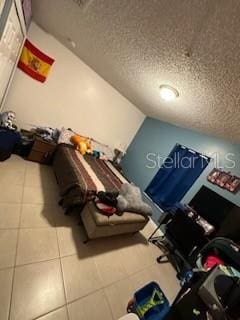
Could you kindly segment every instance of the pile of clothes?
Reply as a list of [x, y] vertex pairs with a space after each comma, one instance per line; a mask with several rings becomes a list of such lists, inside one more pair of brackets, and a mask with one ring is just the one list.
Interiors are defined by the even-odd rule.
[[125, 212], [130, 212], [139, 214], [145, 216], [152, 216], [152, 208], [148, 204], [143, 201], [140, 189], [134, 185], [129, 183], [124, 183], [121, 188], [117, 196], [111, 193], [107, 192], [98, 192], [97, 196], [95, 200], [95, 204], [99, 211], [101, 213], [108, 216], [115, 214], [121, 215]]
[[50, 142], [55, 142], [57, 143], [59, 136], [60, 132], [57, 128], [45, 127], [38, 126], [38, 127], [31, 129], [31, 131], [35, 133], [43, 139]]

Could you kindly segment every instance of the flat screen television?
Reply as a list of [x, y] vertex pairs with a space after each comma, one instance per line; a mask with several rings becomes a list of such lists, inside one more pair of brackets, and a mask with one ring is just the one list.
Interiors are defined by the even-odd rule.
[[201, 188], [193, 198], [190, 202], [189, 205], [196, 210], [199, 215], [200, 215], [216, 228], [216, 232], [220, 228], [223, 222], [227, 216], [229, 212], [235, 208], [239, 208], [231, 202], [205, 186], [202, 186]]

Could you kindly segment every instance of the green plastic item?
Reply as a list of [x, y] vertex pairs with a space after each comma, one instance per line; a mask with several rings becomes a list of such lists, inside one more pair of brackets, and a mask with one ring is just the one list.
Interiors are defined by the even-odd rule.
[[142, 318], [146, 313], [147, 312], [154, 307], [161, 304], [164, 304], [164, 298], [162, 292], [156, 289], [155, 288], [151, 297], [147, 303], [141, 306], [138, 306], [137, 310], [136, 311], [140, 318]]
[[193, 313], [195, 316], [199, 316], [201, 313], [199, 310], [195, 309], [193, 309]]

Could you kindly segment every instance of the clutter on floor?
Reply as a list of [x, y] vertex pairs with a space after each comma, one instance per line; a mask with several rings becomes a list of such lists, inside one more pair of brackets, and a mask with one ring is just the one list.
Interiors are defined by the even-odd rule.
[[[186, 256], [184, 257], [177, 251], [175, 241], [167, 233], [160, 239], [161, 244], [160, 248], [164, 250], [164, 240], [166, 243], [166, 253], [159, 258], [167, 256], [177, 264], [176, 268], [179, 272], [177, 275], [180, 280], [182, 288], [171, 307], [165, 319], [167, 320], [178, 319], [188, 320], [197, 319], [205, 320], [214, 319], [218, 320], [229, 319], [237, 319], [240, 314], [240, 307], [239, 303], [240, 299], [240, 246], [236, 243], [229, 239], [221, 237], [217, 237], [205, 244], [199, 245]], [[159, 237], [153, 237], [154, 233], [149, 237], [150, 241], [158, 245]], [[176, 215], [182, 217], [179, 211]], [[160, 264], [163, 260], [157, 258]]]
[[132, 312], [136, 313], [141, 320], [163, 320], [169, 311], [170, 308], [168, 300], [159, 286], [156, 282], [151, 282], [136, 292], [135, 293], [133, 298], [129, 302], [127, 308], [128, 312]]
[[[239, 319], [240, 313], [240, 269], [236, 270], [229, 266], [218, 265], [210, 270], [204, 272], [195, 270], [194, 275], [189, 282], [182, 287], [171, 306], [157, 283], [151, 282], [136, 292], [128, 304], [127, 308], [128, 312], [136, 313], [141, 320], [199, 320], [235, 320]], [[238, 257], [240, 260], [240, 252]]]

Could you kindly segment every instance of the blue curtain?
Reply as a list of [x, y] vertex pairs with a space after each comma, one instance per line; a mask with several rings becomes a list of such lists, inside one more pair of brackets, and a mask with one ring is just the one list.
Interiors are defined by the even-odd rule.
[[166, 210], [171, 208], [181, 200], [196, 180], [207, 166], [210, 160], [210, 158], [204, 156], [194, 151], [182, 146], [177, 144], [171, 152], [148, 186], [145, 191], [150, 198], [158, 205], [163, 209]]

